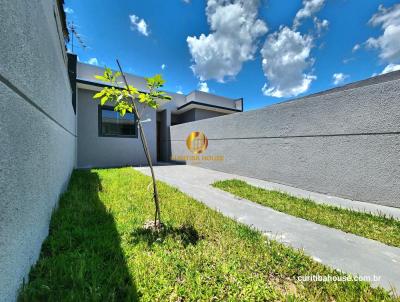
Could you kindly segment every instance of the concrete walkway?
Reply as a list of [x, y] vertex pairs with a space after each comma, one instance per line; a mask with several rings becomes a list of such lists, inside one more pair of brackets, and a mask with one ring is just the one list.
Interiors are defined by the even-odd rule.
[[[387, 289], [395, 288], [400, 293], [400, 248], [391, 247], [378, 242], [314, 223], [303, 219], [291, 216], [257, 204], [247, 200], [237, 198], [227, 192], [221, 191], [209, 185], [218, 180], [236, 178], [245, 180], [250, 183], [269, 188], [270, 183], [211, 170], [185, 165], [155, 166], [155, 172], [158, 179], [178, 188], [183, 192], [227, 216], [262, 231], [269, 237], [295, 248], [302, 249], [316, 260], [344, 272], [362, 276], [380, 276], [380, 281], [372, 281], [372, 285], [380, 285]], [[135, 168], [135, 169], [149, 175], [149, 168]]]

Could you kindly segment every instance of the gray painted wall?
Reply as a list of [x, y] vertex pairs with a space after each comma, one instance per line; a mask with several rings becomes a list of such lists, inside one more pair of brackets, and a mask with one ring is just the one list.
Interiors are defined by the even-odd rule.
[[180, 114], [172, 114], [171, 119], [171, 120], [174, 124], [178, 124], [190, 122], [195, 121], [195, 109], [192, 109]]
[[71, 90], [66, 67], [65, 55], [61, 47], [63, 43], [58, 34], [54, 11], [54, 4], [52, 0], [32, 1], [10, 1], [0, 0], [0, 34], [1, 38], [0, 75], [0, 240], [0, 301], [15, 301], [17, 291], [32, 264], [37, 260], [42, 243], [48, 233], [48, 227], [52, 211], [58, 201], [59, 195], [65, 188], [75, 163], [76, 132], [75, 125], [75, 117], [71, 102]]
[[226, 115], [225, 113], [195, 108], [196, 109], [191, 109], [183, 113], [179, 114], [172, 114], [171, 118], [173, 122], [177, 124], [191, 122], [204, 119], [221, 116]]
[[370, 82], [357, 84], [327, 93], [282, 103], [257, 110], [178, 125], [170, 127], [172, 156], [190, 155], [185, 144], [186, 138], [191, 131], [202, 131], [209, 138], [209, 145], [204, 155], [224, 155], [224, 161], [193, 161], [188, 163], [223, 171], [264, 179], [300, 188], [347, 198], [386, 205], [400, 207], [400, 71]]
[[194, 109], [195, 111], [195, 120], [199, 120], [206, 119], [210, 118], [215, 117], [226, 115], [225, 113], [224, 113], [213, 111], [201, 109], [196, 108], [198, 109]]
[[225, 97], [212, 94], [201, 91], [196, 90], [192, 92], [186, 97], [186, 102], [190, 102], [195, 101], [207, 104], [216, 105], [229, 108], [235, 108], [235, 102], [231, 99]]
[[[77, 164], [79, 168], [100, 167], [114, 167], [132, 165], [148, 165], [146, 160], [139, 134], [137, 138], [103, 137], [98, 135], [98, 101], [93, 100], [93, 95], [97, 92], [83, 89], [78, 89], [77, 112], [78, 144], [78, 151], [77, 149], [78, 159]], [[143, 123], [144, 128], [153, 161], [156, 161], [156, 110], [147, 109], [142, 116], [142, 120], [151, 119], [151, 122]]]

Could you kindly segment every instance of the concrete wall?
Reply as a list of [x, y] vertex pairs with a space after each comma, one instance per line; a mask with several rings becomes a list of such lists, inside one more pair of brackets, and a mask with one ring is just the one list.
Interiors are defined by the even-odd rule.
[[172, 114], [171, 119], [173, 124], [178, 124], [191, 122], [204, 119], [226, 115], [227, 114], [215, 111], [206, 110], [197, 108], [193, 109], [191, 109], [183, 113], [179, 114]]
[[188, 163], [223, 171], [259, 178], [317, 192], [363, 201], [398, 207], [400, 206], [400, 71], [371, 81], [356, 83], [330, 92], [282, 103], [257, 110], [178, 125], [170, 127], [172, 156], [190, 155], [185, 144], [186, 138], [191, 131], [201, 131], [209, 138], [209, 145], [204, 155], [224, 155], [224, 161], [196, 161]]
[[0, 74], [0, 228], [0, 301], [12, 301], [16, 299], [17, 290], [38, 257], [42, 242], [47, 236], [49, 223], [52, 211], [58, 201], [59, 195], [65, 188], [75, 163], [76, 132], [75, 125], [75, 117], [71, 102], [71, 90], [67, 72], [65, 52], [62, 51], [63, 39], [60, 27], [56, 22], [54, 14], [55, 3], [49, 0], [35, 1], [10, 1], [0, 0], [0, 35], [1, 39]]
[[[101, 137], [98, 133], [98, 101], [93, 100], [94, 91], [82, 89], [78, 89], [77, 113], [78, 143], [78, 151], [77, 149], [78, 159], [77, 164], [79, 168], [98, 167], [113, 167], [131, 165], [146, 165], [147, 163], [140, 138], [139, 134], [137, 138], [109, 137]], [[142, 120], [151, 119], [151, 122], [143, 123], [144, 128], [153, 161], [156, 161], [156, 110], [146, 109], [142, 116]]]
[[215, 117], [226, 115], [226, 114], [219, 112], [207, 110], [201, 109], [194, 109], [195, 111], [195, 120], [199, 120], [206, 119], [210, 118]]
[[195, 109], [192, 109], [180, 114], [172, 114], [171, 118], [171, 122], [174, 124], [179, 124], [184, 123], [191, 122], [196, 120], [195, 115]]

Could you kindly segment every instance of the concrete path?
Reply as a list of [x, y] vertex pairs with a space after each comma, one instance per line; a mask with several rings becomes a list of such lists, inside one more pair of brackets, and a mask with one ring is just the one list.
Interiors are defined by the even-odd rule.
[[[400, 248], [391, 247], [376, 241], [350, 234], [276, 211], [244, 199], [239, 199], [228, 193], [211, 187], [210, 184], [218, 180], [237, 178], [268, 187], [268, 182], [260, 183], [261, 181], [192, 166], [180, 165], [155, 166], [155, 172], [158, 179], [178, 188], [183, 192], [227, 216], [262, 231], [269, 237], [295, 248], [302, 249], [316, 260], [344, 272], [362, 276], [380, 276], [380, 281], [372, 281], [372, 285], [380, 285], [388, 289], [395, 288], [400, 294]], [[135, 169], [149, 175], [149, 168], [135, 168]]]

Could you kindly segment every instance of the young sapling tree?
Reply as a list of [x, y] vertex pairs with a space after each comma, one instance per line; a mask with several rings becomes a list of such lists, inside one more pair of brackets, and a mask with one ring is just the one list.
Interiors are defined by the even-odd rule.
[[[114, 72], [109, 68], [105, 68], [103, 75], [96, 75], [95, 78], [102, 81], [109, 83], [112, 87], [105, 87], [93, 96], [94, 99], [100, 99], [100, 105], [102, 106], [109, 102], [114, 106], [114, 110], [119, 113], [122, 117], [128, 112], [134, 114], [139, 132], [144, 152], [151, 172], [153, 188], [153, 196], [155, 207], [154, 227], [156, 230], [162, 228], [161, 220], [160, 205], [154, 169], [153, 170], [152, 160], [147, 141], [143, 128], [141, 118], [142, 113], [146, 108], [157, 109], [159, 105], [158, 100], [171, 100], [170, 96], [159, 89], [164, 86], [165, 81], [160, 74], [158, 74], [150, 78], [146, 78], [148, 92], [141, 92], [136, 88], [128, 83], [119, 61], [117, 60], [119, 71]], [[122, 77], [123, 82], [118, 82], [118, 78]]]

